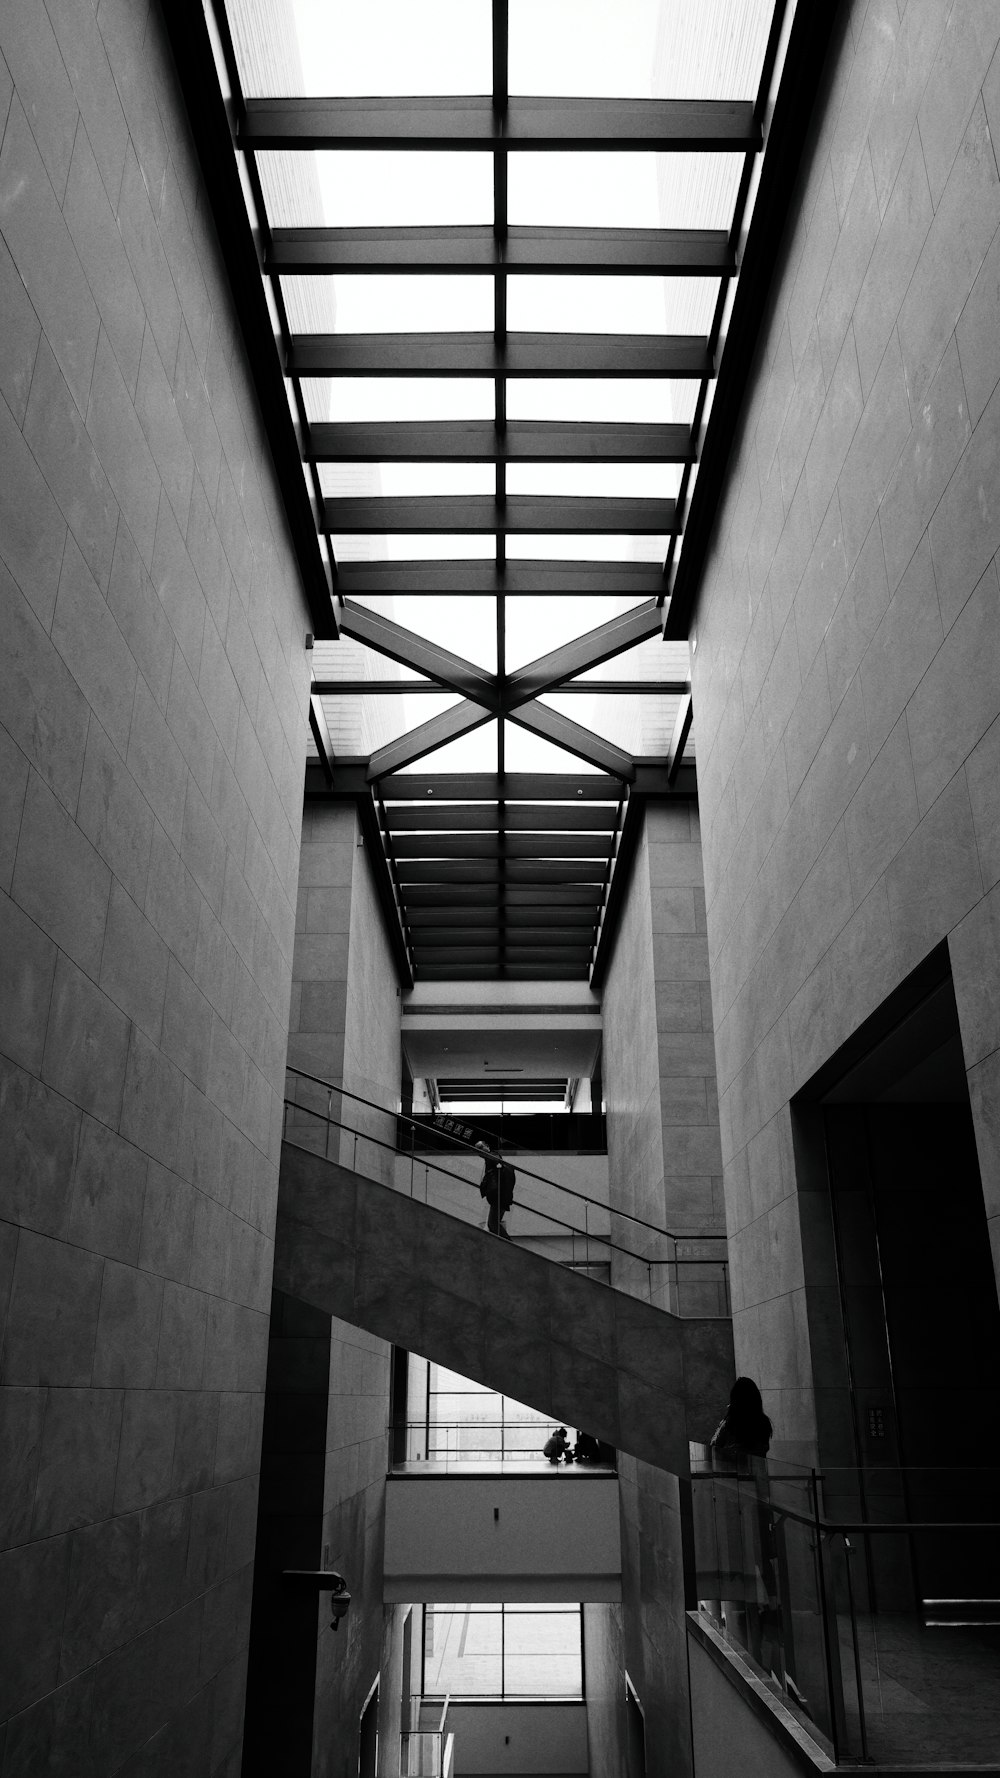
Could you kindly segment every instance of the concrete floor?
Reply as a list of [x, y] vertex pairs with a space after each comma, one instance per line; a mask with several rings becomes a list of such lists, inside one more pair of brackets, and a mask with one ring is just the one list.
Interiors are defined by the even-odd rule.
[[[914, 1617], [880, 1615], [877, 1619], [861, 1616], [858, 1623], [862, 1683], [869, 1756], [878, 1764], [916, 1764], [995, 1765], [1000, 1757], [1000, 1627], [925, 1629]], [[858, 1711], [849, 1620], [840, 1618], [840, 1635], [845, 1701], [852, 1752], [860, 1754]]]

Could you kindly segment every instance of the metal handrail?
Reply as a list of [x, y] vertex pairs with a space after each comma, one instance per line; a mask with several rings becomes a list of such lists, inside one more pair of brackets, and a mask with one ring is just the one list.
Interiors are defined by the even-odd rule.
[[[781, 1503], [762, 1498], [759, 1504], [786, 1519], [801, 1523], [829, 1534], [906, 1533], [943, 1531], [948, 1532], [1000, 1532], [1000, 1522], [946, 1521], [838, 1521], [828, 1520], [817, 1513], [803, 1514]], [[691, 1474], [691, 1484], [717, 1481], [764, 1482], [770, 1480], [796, 1480], [800, 1478], [775, 1477], [749, 1472], [704, 1471]]]
[[[547, 1178], [526, 1167], [518, 1166], [518, 1173], [575, 1198], [590, 1206], [607, 1210], [608, 1214], [626, 1220], [659, 1236], [665, 1236], [676, 1241], [727, 1241], [724, 1230], [679, 1234], [656, 1226], [628, 1212], [599, 1204], [574, 1188]], [[342, 1086], [311, 1074], [290, 1064], [286, 1064], [286, 1073], [326, 1088], [331, 1095], [336, 1092], [384, 1115], [422, 1130], [427, 1127], [405, 1113], [394, 1111]], [[435, 1135], [465, 1151], [478, 1160], [482, 1160], [482, 1150], [447, 1131], [435, 1131]], [[421, 1154], [421, 1164], [426, 1164]]]
[[[607, 1236], [566, 1222], [547, 1211], [522, 1205], [529, 1213], [539, 1217], [574, 1237], [579, 1236], [588, 1243], [588, 1258], [582, 1263], [591, 1263], [589, 1256], [589, 1242], [594, 1241], [599, 1248], [618, 1253], [649, 1268], [655, 1265], [674, 1267], [675, 1283], [681, 1282], [675, 1274], [678, 1267], [690, 1265], [719, 1265], [722, 1269], [722, 1276], [718, 1281], [725, 1289], [727, 1304], [729, 1300], [728, 1277], [728, 1258], [679, 1258], [676, 1254], [655, 1258], [626, 1247]], [[284, 1099], [286, 1109], [296, 1111], [395, 1155], [401, 1153], [395, 1146], [365, 1132], [356, 1130], [321, 1112], [292, 1100]], [[422, 1157], [409, 1156], [412, 1165], [420, 1165], [427, 1171], [431, 1170], [467, 1188], [471, 1184], [468, 1179]], [[575, 1193], [588, 1208], [605, 1211], [606, 1207]], [[666, 1231], [654, 1231], [660, 1239], [676, 1241], [690, 1237], [677, 1237]], [[727, 1319], [731, 1311], [727, 1308], [722, 1317], [708, 1317]], [[603, 1280], [593, 1280], [600, 1285]], [[286, 1134], [283, 1139], [290, 1140]]]

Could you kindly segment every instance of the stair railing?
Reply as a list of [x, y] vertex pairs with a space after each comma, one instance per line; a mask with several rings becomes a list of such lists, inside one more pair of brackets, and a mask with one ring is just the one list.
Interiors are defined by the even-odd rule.
[[[531, 1180], [582, 1205], [582, 1225], [524, 1201], [514, 1208], [543, 1227], [522, 1229], [516, 1238], [521, 1246], [544, 1240], [547, 1256], [573, 1268], [594, 1271], [610, 1270], [613, 1256], [617, 1256], [614, 1284], [627, 1290], [644, 1278], [647, 1300], [682, 1315], [718, 1318], [730, 1316], [728, 1261], [724, 1255], [725, 1237], [717, 1234], [681, 1236], [587, 1198], [585, 1194], [520, 1166], [517, 1177]], [[409, 1196], [419, 1198], [418, 1174], [422, 1168], [423, 1201], [429, 1201], [431, 1173], [438, 1181], [449, 1181], [446, 1191], [478, 1192], [478, 1182], [433, 1160], [400, 1148], [367, 1130], [358, 1130], [333, 1115], [335, 1094], [397, 1123], [414, 1121], [356, 1093], [291, 1066], [286, 1073], [308, 1088], [321, 1087], [326, 1097], [325, 1110], [300, 1094], [285, 1097], [283, 1139], [294, 1144], [302, 1132], [302, 1118], [324, 1126], [323, 1157], [357, 1169], [359, 1142], [393, 1158], [394, 1184], [399, 1190], [397, 1162], [409, 1162]], [[630, 1246], [619, 1238], [621, 1222], [642, 1231], [643, 1246]], [[455, 1145], [463, 1151], [456, 1159], [472, 1158], [482, 1164], [483, 1152], [455, 1137]], [[337, 1130], [352, 1143], [350, 1157], [345, 1156], [343, 1140], [331, 1154], [330, 1132]], [[562, 1242], [569, 1236], [569, 1252], [550, 1252], [553, 1235]], [[680, 1245], [710, 1248], [709, 1252], [687, 1253], [678, 1251]], [[318, 1152], [313, 1143], [299, 1141], [297, 1145]], [[446, 1202], [435, 1207], [454, 1214]]]

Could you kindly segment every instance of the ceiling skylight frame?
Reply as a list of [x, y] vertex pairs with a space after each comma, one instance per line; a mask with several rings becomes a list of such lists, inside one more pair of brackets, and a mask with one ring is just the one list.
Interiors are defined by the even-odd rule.
[[[732, 306], [734, 277], [762, 143], [763, 102], [777, 58], [782, 0], [776, 5], [758, 102], [509, 100], [506, 0], [493, 0], [494, 90], [490, 100], [308, 101], [234, 101], [245, 195], [257, 237], [305, 475], [340, 612], [345, 597], [379, 596], [377, 588], [461, 595], [463, 576], [496, 600], [498, 774], [497, 833], [503, 885], [505, 723], [524, 721], [505, 696], [505, 599], [543, 594], [580, 598], [592, 590], [652, 591], [651, 563], [510, 557], [508, 536], [520, 553], [526, 537], [575, 532], [583, 541], [628, 526], [630, 536], [669, 535], [655, 598], [662, 613], [676, 572], [679, 537], [711, 411], [713, 378]], [[386, 336], [293, 334], [282, 297], [281, 274], [441, 271], [443, 259], [452, 270], [493, 277], [493, 336], [446, 336], [428, 342], [431, 362], [415, 374], [477, 375], [494, 383], [493, 440], [487, 422], [419, 422], [405, 438], [393, 423], [308, 421], [302, 383], [307, 374], [389, 376], [406, 365]], [[738, 150], [744, 155], [739, 197], [728, 237], [722, 230], [648, 231], [507, 227], [508, 152], [574, 152], [634, 147], [655, 109], [657, 128], [643, 140], [643, 150]], [[487, 150], [493, 156], [494, 222], [460, 228], [269, 230], [255, 154], [333, 140], [338, 148]], [[712, 275], [719, 279], [712, 329], [700, 346], [666, 336], [508, 334], [506, 282], [510, 275], [619, 275]], [[507, 378], [558, 376], [637, 377], [648, 373], [699, 378], [692, 426], [649, 427], [580, 422], [574, 427], [506, 420]], [[592, 497], [507, 495], [507, 463], [597, 461], [603, 448], [612, 462], [670, 462], [682, 465], [676, 501], [614, 501]], [[319, 463], [419, 461], [490, 464], [495, 477], [495, 496], [324, 497]], [[488, 560], [363, 562], [336, 562], [334, 537], [434, 534], [442, 523], [453, 531], [496, 538], [491, 586]], [[525, 707], [542, 732], [600, 767], [614, 758], [635, 782], [633, 762], [542, 704]], [[667, 767], [675, 785], [690, 727], [690, 693], [670, 684], [681, 700]], [[594, 679], [571, 690], [666, 696], [666, 686]], [[371, 760], [367, 777], [382, 810], [382, 774], [391, 762]], [[560, 435], [552, 456], [530, 454], [542, 428]], [[403, 896], [389, 846], [387, 853], [398, 910]], [[459, 733], [468, 717], [456, 706], [450, 732]], [[390, 234], [397, 238], [398, 258], [387, 262]], [[625, 265], [596, 256], [615, 249]]]

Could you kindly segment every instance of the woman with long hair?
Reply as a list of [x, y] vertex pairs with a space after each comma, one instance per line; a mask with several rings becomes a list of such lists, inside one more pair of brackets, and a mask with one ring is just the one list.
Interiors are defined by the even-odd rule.
[[722, 1457], [766, 1457], [773, 1432], [772, 1423], [764, 1411], [761, 1394], [757, 1385], [749, 1377], [738, 1377], [733, 1386], [727, 1410], [710, 1441], [712, 1448]]

